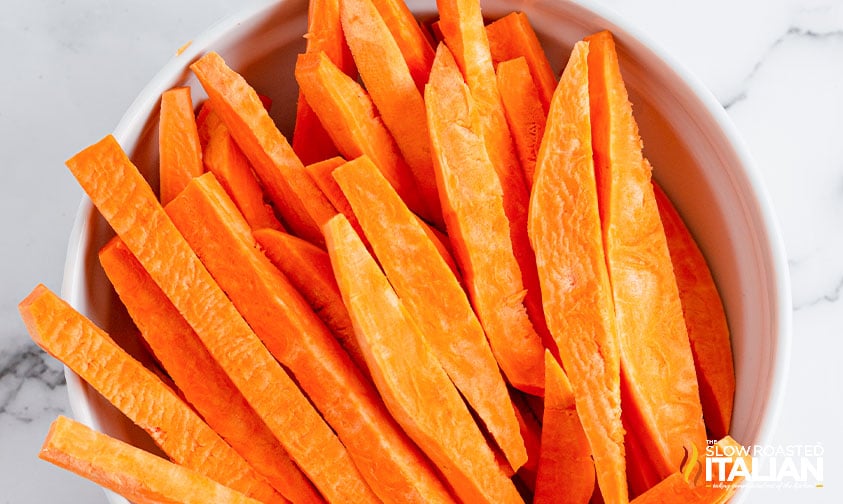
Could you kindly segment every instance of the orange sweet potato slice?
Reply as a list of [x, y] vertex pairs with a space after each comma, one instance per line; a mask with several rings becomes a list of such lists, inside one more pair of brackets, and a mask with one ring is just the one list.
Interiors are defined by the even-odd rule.
[[509, 229], [512, 248], [519, 266], [525, 290], [524, 303], [530, 320], [546, 346], [552, 346], [553, 342], [547, 329], [542, 308], [541, 293], [536, 267], [535, 257], [527, 235], [527, 218], [529, 202], [529, 192], [504, 111], [493, 65], [479, 0], [438, 0], [441, 29], [445, 37], [445, 42], [462, 72], [471, 96], [470, 129], [481, 138], [502, 189], [504, 211], [510, 224]]
[[269, 115], [255, 90], [238, 74], [229, 68], [217, 53], [211, 52], [206, 54], [190, 66], [207, 93], [215, 111], [224, 121], [230, 133], [251, 163], [257, 176], [284, 222], [295, 234], [316, 244], [323, 243], [319, 226], [337, 212], [304, 171], [304, 166], [279, 130]]
[[283, 495], [294, 502], [322, 502], [321, 498], [263, 422], [255, 413], [195, 333], [119, 237], [115, 237], [99, 251], [100, 262], [121, 300], [155, 356], [188, 402], [217, 433], [240, 454]]
[[660, 186], [654, 183], [655, 196], [664, 229], [677, 283], [684, 316], [696, 368], [704, 419], [710, 438], [720, 439], [726, 436], [730, 429], [735, 389], [735, 375], [729, 329], [721, 299], [705, 258], [682, 219]]
[[[306, 52], [324, 52], [344, 73], [356, 78], [357, 72], [341, 26], [339, 0], [310, 0], [308, 4], [308, 24], [306, 38]], [[298, 97], [296, 117], [292, 139], [292, 148], [304, 164], [310, 164], [334, 157], [339, 152], [301, 91]]]
[[166, 203], [182, 190], [192, 178], [203, 173], [202, 152], [194, 114], [190, 87], [179, 87], [163, 92], [161, 99], [159, 122], [159, 168], [160, 198], [162, 202]]
[[232, 302], [267, 348], [295, 377], [296, 381], [335, 432], [372, 491], [382, 499], [421, 502], [447, 496], [446, 490], [425, 458], [390, 416], [370, 382], [363, 376], [301, 295], [259, 249], [250, 229], [212, 174], [207, 174], [193, 180], [167, 207], [167, 213]]
[[536, 87], [530, 75], [525, 57], [518, 58], [501, 62], [497, 67], [497, 77], [506, 116], [517, 150], [528, 188], [532, 188], [537, 157], [546, 124], [547, 114], [542, 107]]
[[253, 232], [255, 238], [262, 248], [264, 253], [274, 266], [279, 269], [304, 297], [319, 317], [332, 332], [359, 370], [368, 377], [368, 371], [358, 343], [354, 334], [350, 318], [344, 305], [330, 265], [330, 261], [325, 251], [302, 239], [273, 229], [261, 229]]
[[283, 225], [277, 219], [271, 206], [264, 202], [263, 190], [254, 174], [251, 165], [229, 132], [227, 127], [212, 109], [209, 101], [203, 107], [206, 113], [205, 125], [212, 125], [203, 152], [203, 162], [207, 170], [213, 173], [229, 194], [253, 229], [266, 228], [283, 229]]
[[391, 34], [388, 26], [376, 8], [373, 0], [343, 0], [341, 4], [341, 16], [344, 32], [364, 84], [386, 127], [392, 135], [396, 144], [412, 173], [416, 186], [420, 192], [433, 222], [443, 227], [428, 137], [425, 109], [422, 92], [416, 85], [398, 44]]
[[[661, 480], [677, 470], [685, 450], [705, 447], [706, 439], [696, 373], [676, 281], [665, 235], [652, 189], [650, 165], [643, 156], [641, 141], [621, 73], [612, 35], [605, 31], [587, 37], [590, 47], [588, 58], [588, 75], [595, 169], [600, 205], [603, 240], [616, 314], [624, 395], [623, 413], [629, 436], [635, 436]], [[636, 470], [642, 464], [630, 464], [629, 469]], [[634, 493], [640, 493], [647, 488], [633, 488]]]
[[322, 53], [299, 54], [295, 70], [296, 80], [336, 145], [346, 159], [353, 159], [364, 154], [371, 158], [411, 209], [425, 219], [432, 220], [432, 214], [416, 185], [412, 172], [400, 152], [395, 142], [378, 114], [370, 96], [356, 81], [343, 73]]
[[[342, 444], [292, 379], [251, 329], [190, 247], [157, 200], [148, 184], [113, 137], [108, 136], [69, 159], [66, 164], [99, 211], [198, 335], [206, 347], [288, 453], [327, 500], [376, 502], [377, 498], [365, 482]], [[260, 379], [256, 379], [255, 369], [261, 369]]]
[[584, 42], [576, 44], [553, 97], [546, 130], [539, 153], [530, 209], [529, 232], [537, 258], [548, 325], [557, 344], [562, 363], [572, 384], [580, 417], [593, 454], [598, 484], [607, 502], [624, 502], [628, 499], [622, 425], [619, 351], [611, 288], [605, 261], [599, 217], [597, 192], [592, 159], [587, 57], [589, 44]]
[[438, 187], [448, 233], [474, 308], [489, 340], [493, 352], [505, 376], [516, 388], [540, 395], [544, 381], [544, 348], [524, 306], [525, 286], [509, 229], [515, 225], [507, 218], [502, 186], [484, 146], [482, 137], [472, 131], [470, 122], [471, 96], [448, 49], [440, 44], [425, 96]]
[[497, 67], [501, 62], [521, 57], [525, 57], [545, 113], [549, 110], [551, 100], [557, 84], [557, 79], [542, 46], [527, 17], [523, 12], [513, 12], [489, 24], [486, 28], [492, 60]]
[[385, 276], [344, 216], [338, 215], [324, 226], [327, 247], [342, 295], [350, 314], [367, 363], [380, 393], [393, 416], [409, 435], [437, 466], [461, 501], [476, 503], [523, 503], [512, 481], [499, 468], [493, 453], [458, 392], [439, 363], [418, 327], [412, 320]]
[[541, 448], [534, 500], [534, 504], [558, 502], [574, 503], [587, 503], [591, 498], [595, 485], [594, 465], [591, 456], [591, 450], [576, 409], [574, 394], [569, 381], [566, 375], [550, 352], [546, 352], [544, 411], [541, 439]]
[[335, 170], [334, 176], [350, 202], [381, 266], [409, 314], [418, 325], [445, 371], [502, 450], [511, 467], [516, 470], [525, 463], [527, 455], [506, 386], [483, 330], [461, 285], [418, 219], [406, 206], [368, 158], [361, 157]]
[[186, 504], [204, 504], [210, 502], [230, 504], [257, 504], [261, 502], [220, 484], [197, 472], [95, 431], [80, 423], [60, 415], [52, 424], [39, 454], [40, 458], [84, 477], [116, 492], [136, 503], [178, 502]]
[[269, 502], [286, 502], [244, 459], [227, 444], [171, 389], [155, 375], [121, 348], [103, 331], [44, 286], [39, 284], [19, 305], [23, 320], [33, 340], [46, 351], [63, 362], [150, 435], [159, 447], [174, 461], [255, 498]]
[[372, 0], [375, 6], [385, 22], [398, 45], [409, 68], [414, 81], [419, 90], [423, 90], [428, 78], [434, 57], [434, 51], [424, 32], [406, 3], [401, 0]]

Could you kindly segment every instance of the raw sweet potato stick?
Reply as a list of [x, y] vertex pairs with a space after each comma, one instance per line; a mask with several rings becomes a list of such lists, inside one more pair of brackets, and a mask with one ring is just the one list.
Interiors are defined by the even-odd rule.
[[[369, 244], [347, 199], [333, 177], [334, 170], [346, 162], [341, 158], [337, 157], [307, 166], [305, 169], [323, 191], [339, 212], [346, 216], [352, 226], [358, 233], [369, 249]], [[460, 276], [454, 261], [449, 239], [444, 233], [426, 223], [416, 216], [417, 220], [422, 224], [427, 234], [434, 242], [441, 255], [456, 276]]]
[[668, 247], [675, 274], [684, 316], [696, 368], [704, 419], [710, 438], [721, 439], [729, 433], [735, 390], [735, 375], [728, 324], [725, 316], [723, 304], [705, 258], [682, 219], [660, 186], [654, 183], [655, 196], [667, 240]]
[[146, 431], [163, 451], [175, 462], [202, 473], [212, 479], [264, 502], [287, 502], [264, 479], [161, 380], [121, 348], [103, 331], [44, 286], [39, 284], [19, 305], [23, 320], [33, 340], [47, 352], [63, 362], [135, 423]]
[[203, 170], [202, 152], [196, 125], [190, 87], [177, 87], [164, 92], [161, 98], [159, 122], [159, 151], [160, 163], [159, 167], [160, 199], [165, 203], [174, 197], [194, 177], [202, 174]]
[[[587, 37], [591, 49], [588, 56], [588, 74], [594, 158], [604, 244], [617, 321], [624, 395], [623, 413], [629, 436], [637, 438], [661, 479], [677, 470], [685, 450], [705, 447], [706, 437], [695, 369], [675, 276], [651, 183], [651, 169], [643, 154], [641, 141], [621, 73], [612, 35], [605, 31]], [[633, 488], [634, 493], [641, 493], [646, 488]], [[634, 471], [640, 463], [629, 467]]]
[[425, 458], [390, 416], [370, 382], [366, 380], [330, 332], [298, 292], [260, 251], [249, 227], [211, 173], [193, 180], [166, 208], [174, 223], [245, 319], [276, 359], [295, 376], [296, 381], [335, 432], [373, 492], [385, 501], [424, 502], [446, 502], [450, 500], [446, 490]]
[[415, 83], [418, 89], [422, 91], [427, 81], [434, 57], [434, 51], [423, 31], [406, 3], [401, 0], [372, 0], [387, 26], [401, 51]]
[[557, 79], [542, 46], [527, 17], [523, 12], [513, 12], [487, 25], [486, 29], [492, 60], [496, 66], [502, 62], [523, 56], [526, 60], [533, 80], [546, 115], [549, 110], [550, 103], [557, 84]]
[[482, 138], [470, 129], [471, 96], [448, 49], [440, 44], [425, 95], [437, 181], [447, 229], [474, 308], [489, 340], [491, 348], [506, 378], [517, 388], [540, 396], [544, 381], [544, 347], [529, 318], [524, 303], [525, 287], [510, 237], [511, 221], [506, 218], [502, 187], [484, 147]]
[[309, 303], [313, 310], [331, 331], [346, 352], [361, 372], [369, 378], [368, 369], [353, 331], [352, 323], [343, 302], [331, 268], [329, 257], [325, 251], [304, 240], [273, 229], [261, 229], [253, 232], [253, 236], [260, 245], [264, 253], [274, 266], [280, 270]]
[[462, 502], [506, 504], [522, 502], [513, 484], [500, 469], [491, 450], [459, 394], [380, 269], [344, 216], [338, 215], [324, 226], [327, 247], [342, 295], [350, 314], [367, 363], [380, 393], [393, 416], [410, 436], [438, 467]]
[[333, 179], [331, 174], [335, 168], [345, 163], [345, 159], [339, 156], [330, 158], [304, 166], [305, 170], [335, 208], [339, 212], [348, 217], [353, 214], [347, 201], [339, 188]]
[[[225, 124], [216, 112], [212, 112], [213, 108], [209, 100], [204, 100], [196, 114], [196, 122], [199, 139], [203, 150], [206, 148], [212, 132]], [[272, 100], [265, 95], [258, 94], [258, 97], [268, 113], [271, 108]]]
[[511, 467], [517, 471], [526, 461], [527, 455], [507, 388], [480, 323], [473, 311], [465, 292], [416, 217], [406, 206], [368, 158], [364, 156], [335, 169], [334, 176], [352, 206], [381, 266], [399, 297], [453, 383], [476, 413], [505, 455]]
[[67, 160], [67, 165], [103, 216], [191, 326], [255, 411], [264, 421], [291, 457], [329, 502], [368, 502], [377, 500], [354, 465], [345, 448], [290, 377], [254, 333], [208, 272], [157, 201], [149, 186], [111, 135]]
[[216, 432], [239, 453], [285, 497], [294, 503], [323, 502], [311, 484], [289, 457], [278, 441], [252, 409], [195, 333], [119, 237], [115, 237], [99, 251], [100, 262], [129, 314], [157, 359], [189, 403]]
[[251, 165], [229, 132], [227, 127], [213, 110], [209, 101], [202, 108], [208, 110], [205, 125], [211, 125], [206, 145], [203, 151], [203, 162], [207, 170], [213, 173], [229, 194], [253, 229], [265, 228], [284, 229], [282, 225], [275, 216], [272, 207], [264, 202], [263, 192], [252, 170]]
[[[308, 27], [306, 37], [306, 52], [324, 52], [344, 72], [350, 76], [356, 77], [357, 72], [343, 33], [340, 18], [340, 0], [309, 0], [308, 5]], [[292, 140], [292, 147], [304, 164], [310, 164], [334, 157], [339, 152], [303, 94], [299, 92], [294, 130]]]
[[342, 191], [334, 179], [332, 174], [334, 169], [346, 162], [342, 157], [337, 156], [323, 161], [311, 164], [305, 167], [306, 171], [338, 211], [349, 219], [352, 226], [359, 234], [368, 248], [369, 245], [349, 203]]
[[413, 174], [379, 115], [370, 97], [360, 84], [343, 73], [322, 53], [299, 54], [295, 71], [296, 80], [336, 145], [346, 159], [353, 159], [365, 154], [371, 158], [412, 210], [424, 218], [432, 221], [432, 214], [422, 194], [418, 191]]
[[497, 77], [505, 113], [517, 150], [528, 188], [532, 188], [536, 162], [538, 152], [544, 132], [547, 115], [540, 102], [538, 92], [530, 75], [525, 57], [518, 58], [501, 62], [497, 67]]
[[525, 291], [524, 302], [529, 318], [545, 345], [553, 346], [552, 340], [547, 329], [541, 302], [541, 291], [537, 274], [534, 254], [527, 235], [527, 218], [529, 202], [529, 194], [524, 175], [506, 119], [493, 65], [479, 0], [437, 0], [440, 16], [440, 26], [445, 38], [445, 42], [462, 73], [471, 95], [470, 126], [473, 133], [481, 138], [502, 190], [504, 211], [509, 224], [511, 246], [518, 264]]
[[444, 228], [433, 169], [423, 95], [413, 80], [410, 70], [396, 42], [372, 0], [341, 0], [341, 17], [345, 35], [364, 84], [384, 124], [392, 135], [398, 148], [410, 169], [433, 222]]
[[188, 468], [173, 463], [128, 444], [95, 431], [80, 423], [60, 415], [52, 424], [39, 454], [40, 458], [84, 477], [116, 492], [136, 503], [180, 502], [186, 504], [205, 504], [211, 502], [222, 504], [260, 504], [259, 500], [252, 499]]
[[591, 450], [576, 409], [574, 394], [567, 376], [549, 351], [545, 355], [545, 371], [546, 375], [540, 458], [534, 498], [534, 504], [561, 502], [574, 504], [579, 503], [588, 503], [591, 498], [595, 484], [594, 464], [591, 458]]
[[227, 125], [230, 133], [249, 160], [275, 208], [281, 216], [284, 222], [295, 234], [316, 244], [324, 242], [318, 227], [337, 212], [305, 173], [303, 165], [269, 115], [257, 94], [241, 76], [229, 68], [218, 54], [210, 51], [190, 66], [208, 94], [214, 109]]
[[536, 253], [548, 326], [557, 343], [562, 363], [574, 390], [577, 409], [593, 455], [598, 483], [606, 502], [624, 502], [628, 499], [622, 425], [619, 353], [611, 291], [603, 248], [592, 154], [588, 87], [587, 42], [576, 43], [553, 97], [546, 130], [539, 153], [530, 209], [529, 234]]

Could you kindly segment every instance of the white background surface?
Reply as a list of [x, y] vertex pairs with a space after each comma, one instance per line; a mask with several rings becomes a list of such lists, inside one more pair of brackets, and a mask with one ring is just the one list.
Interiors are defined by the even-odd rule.
[[[30, 344], [15, 305], [39, 282], [59, 291], [68, 233], [82, 193], [62, 163], [65, 159], [112, 130], [137, 93], [178, 48], [216, 20], [242, 7], [243, 2], [213, 0], [169, 2], [154, 0], [140, 2], [15, 0], [5, 3], [0, 24], [0, 242], [3, 258], [0, 268], [0, 503], [105, 503], [104, 495], [96, 486], [37, 459], [36, 455], [50, 422], [58, 413], [69, 413], [61, 366]], [[788, 253], [794, 296], [793, 354], [784, 407], [773, 442], [824, 445], [825, 488], [803, 490], [752, 490], [748, 503], [843, 502], [840, 460], [843, 455], [840, 354], [843, 349], [843, 25], [843, 2], [836, 0], [710, 0], [703, 2], [660, 0], [600, 0], [646, 32], [701, 79], [727, 109], [755, 157], [776, 208]]]

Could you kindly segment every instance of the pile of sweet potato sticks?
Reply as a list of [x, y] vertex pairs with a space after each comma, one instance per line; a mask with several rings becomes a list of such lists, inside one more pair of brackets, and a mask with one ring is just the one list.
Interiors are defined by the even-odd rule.
[[737, 444], [728, 436], [735, 384], [730, 337], [723, 306], [705, 259], [668, 198], [652, 180], [610, 32], [593, 33], [574, 45], [557, 78], [525, 14], [514, 12], [485, 26], [479, 0], [439, 0], [437, 22], [421, 25], [401, 0], [311, 0], [306, 51], [297, 60], [295, 75], [300, 91], [291, 145], [278, 129], [260, 95], [216, 53], [207, 53], [190, 65], [208, 98], [195, 108], [189, 87], [171, 89], [162, 95], [159, 119], [160, 186], [157, 194], [113, 137], [108, 136], [72, 157], [66, 164], [117, 235], [98, 252], [101, 265], [156, 362], [143, 366], [94, 324], [42, 285], [19, 304], [31, 337], [148, 433], [169, 461], [60, 416], [48, 435], [40, 456], [139, 502], [535, 503], [725, 502], [741, 482], [699, 478], [709, 437], [721, 447]]

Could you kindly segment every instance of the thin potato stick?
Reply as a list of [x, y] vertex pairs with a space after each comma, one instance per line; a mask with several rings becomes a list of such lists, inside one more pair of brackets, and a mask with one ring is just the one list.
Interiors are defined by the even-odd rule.
[[322, 502], [321, 498], [263, 422], [255, 413], [195, 333], [118, 236], [113, 238], [99, 252], [100, 263], [147, 344], [185, 398], [211, 427], [237, 451], [284, 496], [294, 502]]
[[[706, 447], [706, 436], [695, 368], [675, 275], [651, 182], [651, 167], [643, 155], [641, 141], [621, 73], [612, 35], [605, 31], [586, 37], [591, 49], [588, 56], [588, 75], [594, 159], [604, 247], [617, 320], [624, 398], [623, 413], [629, 436], [636, 437], [660, 479], [666, 478], [678, 468], [686, 450]], [[633, 488], [634, 493], [642, 493], [646, 488]], [[630, 464], [631, 471], [642, 465]]]
[[270, 199], [286, 224], [299, 236], [318, 245], [324, 242], [318, 227], [337, 212], [304, 171], [303, 165], [275, 124], [254, 89], [250, 87], [244, 78], [229, 68], [218, 54], [211, 52], [206, 54], [190, 66], [208, 94], [215, 111], [223, 119], [230, 133], [251, 163]]
[[544, 380], [544, 347], [529, 318], [524, 303], [525, 287], [510, 237], [510, 221], [506, 218], [502, 187], [484, 147], [482, 138], [469, 129], [470, 97], [455, 62], [445, 46], [440, 45], [425, 95], [438, 186], [448, 233], [474, 308], [489, 340], [491, 348], [505, 376], [515, 387], [541, 396]]
[[366, 380], [326, 327], [299, 293], [260, 251], [248, 225], [211, 173], [194, 179], [166, 208], [174, 223], [245, 319], [276, 359], [295, 376], [296, 381], [338, 436], [360, 473], [374, 493], [384, 500], [403, 500], [409, 502], [447, 501], [447, 492], [422, 454], [389, 415], [371, 383]]
[[546, 130], [539, 153], [530, 209], [529, 234], [536, 252], [548, 326], [557, 344], [562, 364], [572, 384], [580, 417], [592, 451], [600, 489], [607, 502], [624, 502], [628, 499], [621, 404], [619, 348], [611, 288], [603, 248], [591, 145], [591, 126], [589, 117], [588, 44], [581, 42], [576, 44], [553, 97]]
[[19, 305], [23, 320], [33, 340], [46, 351], [63, 362], [150, 435], [159, 447], [174, 461], [202, 473], [208, 477], [258, 499], [268, 502], [286, 502], [244, 459], [227, 444], [171, 389], [154, 374], [123, 350], [103, 331], [44, 286], [39, 284]]
[[384, 275], [344, 216], [339, 215], [327, 223], [324, 229], [329, 254], [339, 285], [375, 383], [392, 415], [410, 436], [438, 467], [463, 502], [505, 504], [523, 503], [513, 484], [500, 469], [494, 455], [459, 394], [440, 365], [415, 323], [411, 319]]
[[60, 415], [52, 424], [39, 454], [40, 458], [95, 482], [118, 493], [136, 503], [180, 502], [186, 504], [205, 504], [211, 502], [221, 504], [257, 504], [261, 502], [220, 484], [194, 471], [166, 460], [135, 447], [95, 431], [80, 423]]
[[345, 448], [298, 387], [255, 334], [208, 272], [157, 201], [149, 186], [112, 136], [107, 137], [67, 160], [67, 165], [100, 212], [188, 322], [255, 411], [264, 421], [291, 457], [329, 501], [373, 502], [378, 501], [355, 467]]

